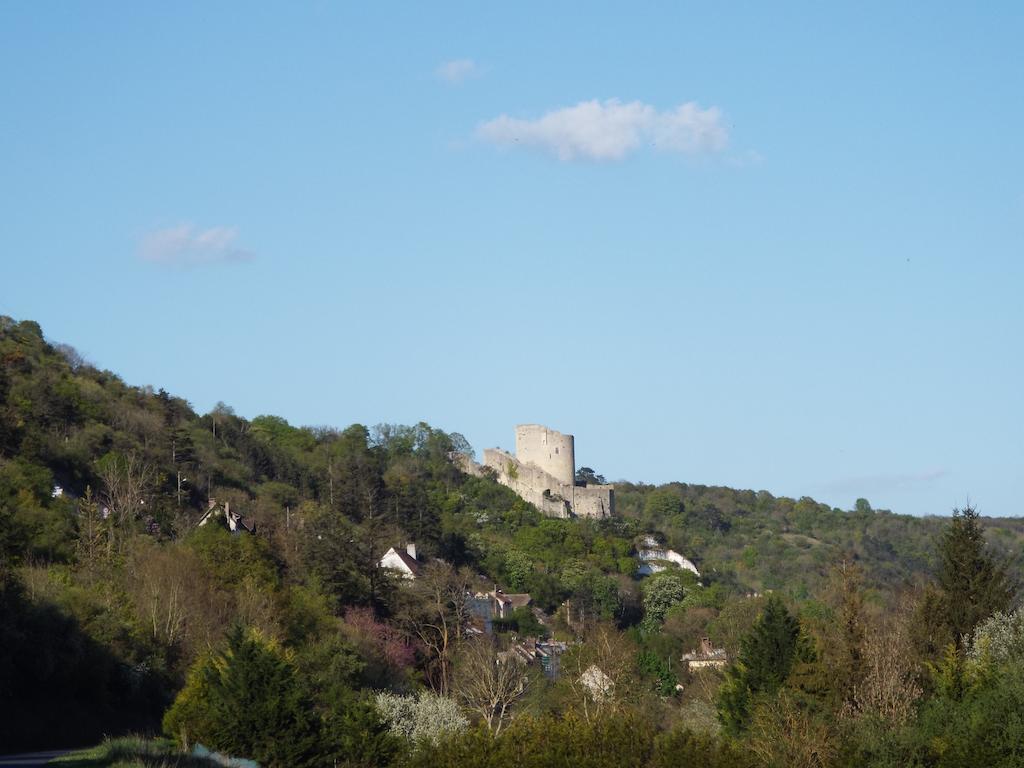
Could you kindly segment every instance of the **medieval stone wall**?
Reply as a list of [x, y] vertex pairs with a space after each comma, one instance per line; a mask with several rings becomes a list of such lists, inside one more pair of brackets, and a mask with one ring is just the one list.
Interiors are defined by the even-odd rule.
[[614, 515], [614, 485], [609, 485], [574, 486], [572, 506], [574, 514], [580, 517], [592, 517], [601, 518]]
[[524, 499], [533, 504], [545, 514], [558, 517], [568, 517], [570, 513], [568, 505], [572, 500], [572, 487], [559, 483], [556, 478], [532, 464], [524, 464], [510, 454], [499, 449], [484, 449], [484, 465], [492, 468], [496, 473], [498, 481], [509, 487]]
[[[517, 428], [517, 456], [499, 449], [484, 449], [482, 463], [495, 471], [498, 480], [549, 516], [564, 517], [576, 516], [601, 518], [614, 514], [614, 485], [577, 486], [574, 481], [575, 473], [573, 461], [573, 436], [566, 435], [535, 425], [524, 425]], [[553, 469], [562, 474], [556, 476], [548, 468]]]

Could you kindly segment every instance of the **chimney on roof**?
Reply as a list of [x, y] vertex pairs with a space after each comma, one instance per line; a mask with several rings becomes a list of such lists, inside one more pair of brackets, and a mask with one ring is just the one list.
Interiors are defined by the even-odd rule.
[[406, 550], [408, 555], [414, 559], [417, 559], [416, 545], [412, 542], [408, 542], [406, 545]]
[[230, 512], [229, 505], [230, 507], [230, 502], [225, 502], [224, 505], [224, 509], [225, 515], [226, 517], [230, 517]]
[[700, 643], [700, 650], [703, 655], [710, 655], [714, 650], [709, 637], [702, 637]]

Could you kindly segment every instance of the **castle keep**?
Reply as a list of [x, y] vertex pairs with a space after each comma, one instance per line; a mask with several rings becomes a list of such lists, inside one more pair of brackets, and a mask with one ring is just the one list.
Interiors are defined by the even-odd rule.
[[516, 426], [515, 456], [499, 449], [485, 449], [483, 453], [483, 465], [493, 470], [499, 482], [509, 487], [527, 501], [532, 503], [545, 514], [557, 517], [589, 517], [602, 518], [614, 514], [614, 485], [577, 484], [575, 476], [574, 437], [539, 425], [529, 424]]

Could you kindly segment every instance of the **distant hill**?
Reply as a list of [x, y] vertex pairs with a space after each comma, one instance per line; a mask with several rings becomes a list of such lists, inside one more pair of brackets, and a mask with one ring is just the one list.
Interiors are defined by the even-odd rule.
[[[386, 537], [417, 539], [422, 551], [469, 563], [497, 580], [525, 581], [510, 574], [510, 561], [525, 557], [546, 574], [558, 575], [566, 563], [549, 561], [553, 551], [566, 561], [585, 553], [584, 561], [603, 573], [630, 575], [633, 540], [643, 532], [654, 532], [697, 563], [706, 579], [738, 591], [785, 590], [798, 599], [813, 593], [830, 565], [846, 557], [861, 561], [872, 585], [891, 590], [928, 571], [941, 518], [919, 518], [872, 510], [864, 504], [856, 511], [840, 511], [807, 498], [779, 498], [768, 493], [681, 483], [656, 486], [618, 482], [616, 490], [619, 521], [585, 526], [611, 538], [607, 554], [556, 549], [522, 532], [542, 525], [536, 510], [490, 480], [464, 477], [446, 459], [451, 450], [468, 450], [464, 440], [424, 425], [334, 429], [295, 427], [276, 415], [244, 419], [222, 404], [207, 414], [197, 414], [187, 402], [160, 389], [127, 385], [115, 374], [92, 367], [69, 346], [47, 342], [38, 324], [0, 316], [0, 511], [6, 522], [2, 549], [8, 558], [61, 561], [73, 559], [76, 499], [90, 489], [103, 491], [105, 467], [128, 455], [148, 466], [147, 504], [138, 510], [139, 524], [159, 539], [182, 534], [200, 517], [210, 496], [229, 500], [262, 523], [269, 536], [302, 504], [320, 504], [340, 510], [356, 524], [376, 515]], [[1019, 570], [1024, 566], [1024, 520], [987, 519], [990, 542]]]

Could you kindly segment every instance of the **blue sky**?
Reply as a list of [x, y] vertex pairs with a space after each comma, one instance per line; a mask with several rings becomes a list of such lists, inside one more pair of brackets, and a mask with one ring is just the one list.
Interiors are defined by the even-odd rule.
[[0, 4], [0, 313], [40, 321], [46, 333], [135, 384], [161, 385], [205, 411], [221, 399], [247, 417], [274, 412], [299, 425], [428, 421], [465, 434], [475, 447], [511, 446], [516, 422], [540, 422], [577, 435], [577, 460], [615, 479], [720, 484], [816, 498], [848, 509], [859, 495], [898, 512], [944, 514], [969, 499], [988, 515], [1024, 515], [1024, 147], [1024, 5], [1014, 4], [857, 3], [454, 4], [11, 3]]

